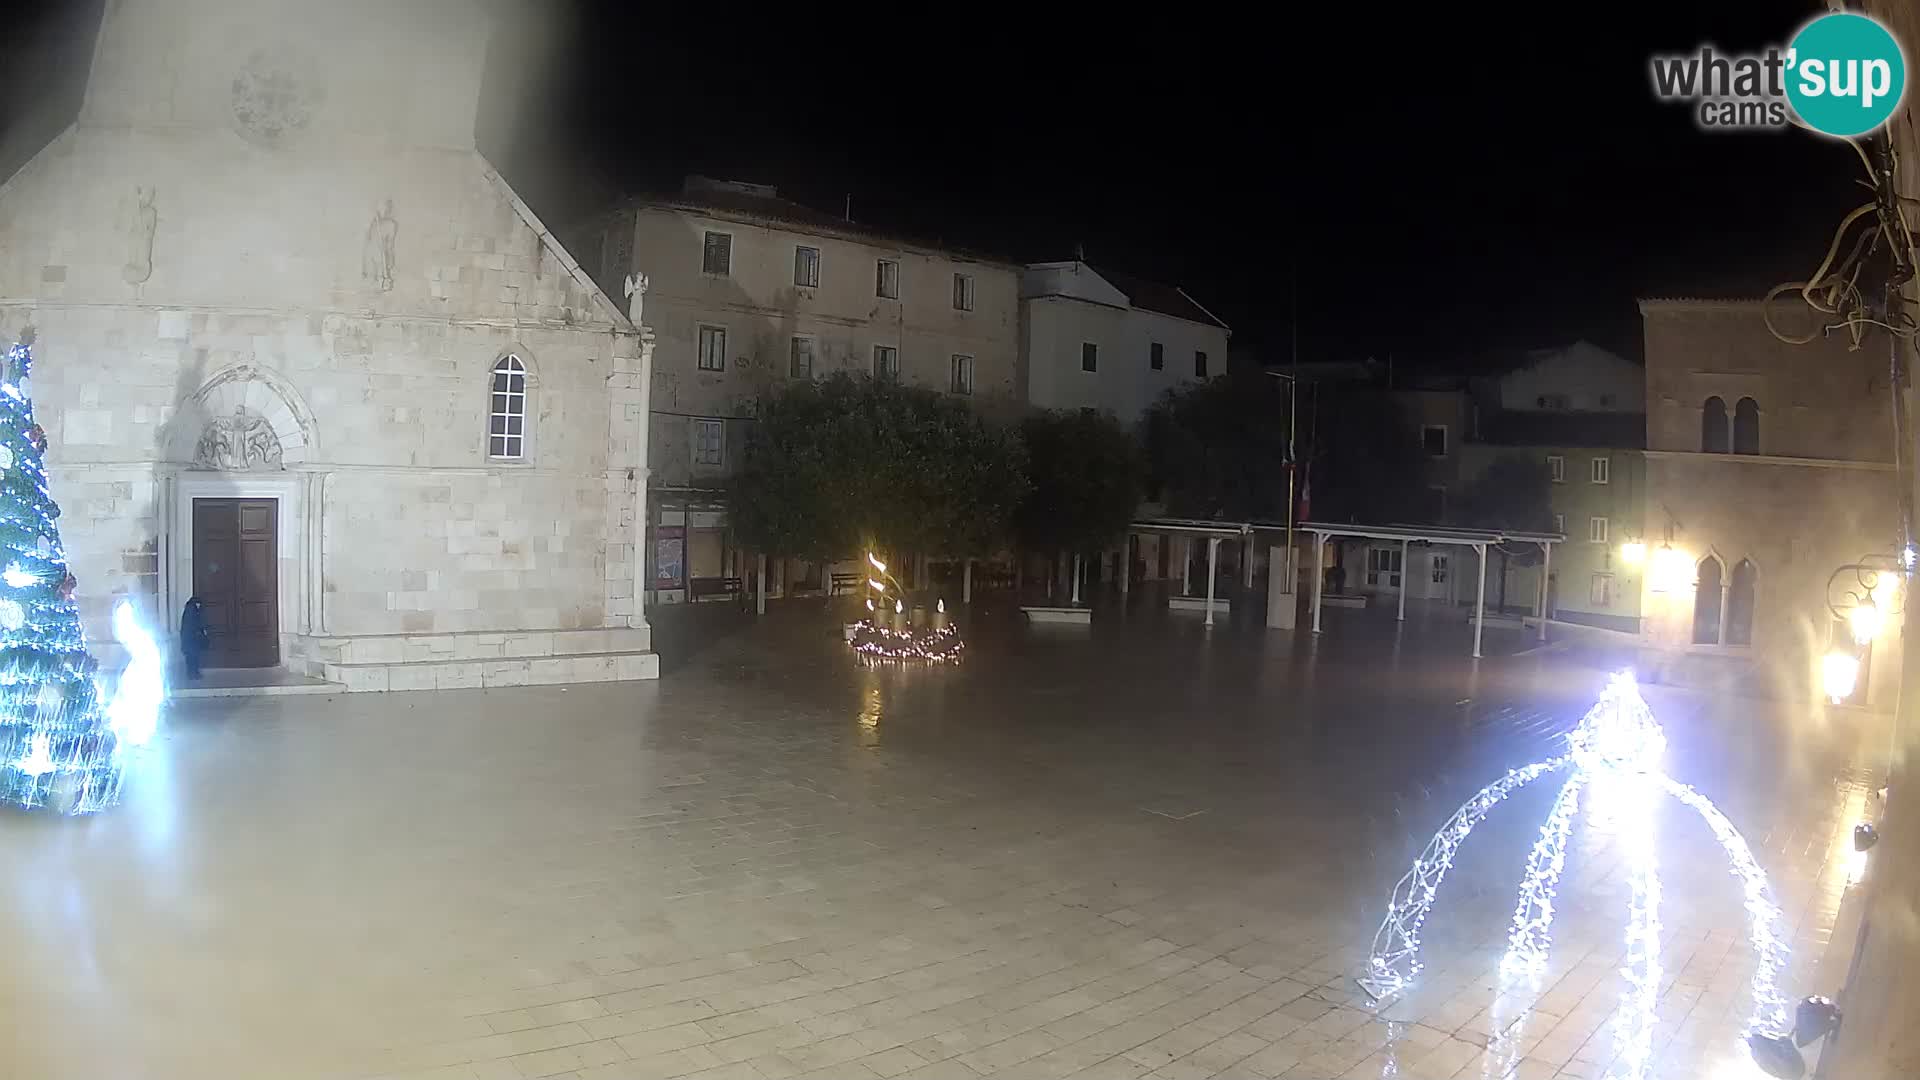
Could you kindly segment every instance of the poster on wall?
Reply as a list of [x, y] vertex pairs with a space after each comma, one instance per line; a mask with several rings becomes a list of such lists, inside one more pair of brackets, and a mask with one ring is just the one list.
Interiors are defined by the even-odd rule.
[[659, 590], [684, 588], [685, 528], [679, 526], [661, 526], [655, 528], [655, 579], [654, 588]]

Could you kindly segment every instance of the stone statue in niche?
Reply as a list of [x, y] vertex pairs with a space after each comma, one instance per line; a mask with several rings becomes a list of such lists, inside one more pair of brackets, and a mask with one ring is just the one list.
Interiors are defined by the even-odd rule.
[[233, 416], [213, 418], [204, 430], [196, 448], [195, 465], [200, 468], [221, 471], [245, 471], [281, 468], [282, 452], [277, 435], [266, 419], [238, 407]]
[[366, 283], [382, 292], [392, 290], [395, 258], [395, 243], [397, 236], [397, 223], [393, 215], [393, 202], [388, 198], [377, 210], [368, 228], [363, 253], [363, 277]]
[[151, 277], [153, 269], [152, 261], [154, 241], [157, 228], [157, 212], [154, 205], [156, 190], [151, 187], [137, 187], [135, 204], [129, 225], [128, 241], [129, 245], [128, 261], [123, 268], [123, 279], [131, 285], [142, 285]]
[[644, 274], [631, 274], [626, 277], [624, 283], [624, 291], [630, 305], [629, 315], [632, 323], [636, 328], [644, 326], [643, 317], [644, 297], [650, 285], [649, 278]]

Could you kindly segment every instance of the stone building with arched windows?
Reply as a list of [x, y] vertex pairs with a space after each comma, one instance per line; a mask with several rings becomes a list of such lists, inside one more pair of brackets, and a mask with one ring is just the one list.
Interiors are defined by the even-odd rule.
[[35, 404], [52, 446], [47, 461], [90, 638], [101, 643], [111, 602], [128, 595], [169, 628], [191, 594], [207, 603], [216, 638], [211, 665], [280, 666], [363, 690], [406, 689], [651, 677], [658, 670], [635, 594], [637, 497], [646, 484], [648, 335], [585, 274], [476, 147], [474, 134], [490, 28], [481, 0], [120, 0], [105, 7], [80, 113], [0, 189], [0, 340], [36, 333]]
[[[1813, 336], [1806, 344], [1789, 344], [1768, 330], [1760, 301], [1648, 298], [1642, 301], [1647, 383], [1646, 541], [1650, 563], [1643, 600], [1646, 665], [1655, 677], [1698, 685], [1743, 687], [1790, 699], [1817, 700], [1821, 692], [1820, 659], [1833, 647], [1858, 648], [1829, 608], [1830, 581], [1842, 566], [1899, 555], [1900, 535], [1887, 338], [1870, 331], [1855, 345], [1846, 331], [1823, 333], [1803, 305], [1779, 305], [1777, 327], [1790, 337]], [[1864, 677], [1854, 703], [1890, 708], [1899, 677], [1897, 618], [1862, 653]]]

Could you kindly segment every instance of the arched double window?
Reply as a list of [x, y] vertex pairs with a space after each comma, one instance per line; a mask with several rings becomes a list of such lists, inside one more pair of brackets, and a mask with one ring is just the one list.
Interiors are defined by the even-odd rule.
[[1724, 643], [1730, 645], [1752, 645], [1757, 569], [1750, 560], [1742, 559], [1732, 570], [1728, 591]]
[[1692, 641], [1696, 644], [1719, 644], [1723, 609], [1723, 567], [1718, 558], [1709, 554], [1698, 563], [1693, 619]]
[[1738, 401], [1734, 412], [1732, 430], [1732, 452], [1736, 454], [1758, 455], [1760, 451], [1759, 412], [1757, 403], [1752, 397], [1743, 397]]
[[1729, 431], [1727, 410], [1723, 399], [1717, 396], [1707, 398], [1703, 405], [1701, 421], [1701, 450], [1705, 453], [1727, 453], [1729, 449]]
[[1699, 562], [1693, 617], [1692, 640], [1694, 644], [1748, 646], [1752, 644], [1756, 601], [1757, 567], [1750, 559], [1741, 559], [1728, 575], [1720, 559], [1710, 553]]
[[519, 461], [526, 459], [526, 429], [528, 409], [527, 369], [519, 357], [510, 353], [501, 358], [493, 367], [488, 434], [488, 456], [494, 460]]

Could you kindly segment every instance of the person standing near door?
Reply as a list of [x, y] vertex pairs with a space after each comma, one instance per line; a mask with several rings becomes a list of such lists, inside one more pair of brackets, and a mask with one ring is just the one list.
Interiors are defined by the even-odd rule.
[[209, 636], [202, 602], [196, 595], [186, 601], [180, 623], [179, 645], [187, 679], [196, 680], [200, 679], [202, 658], [207, 648]]

